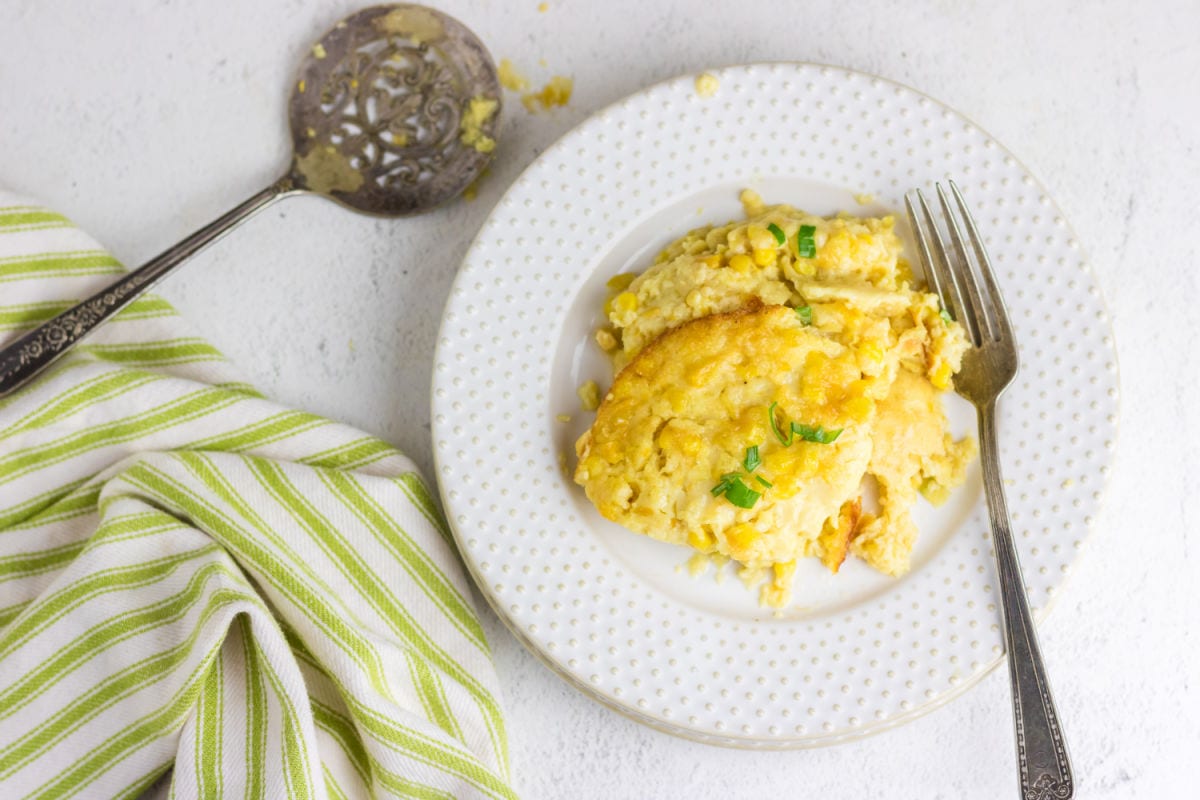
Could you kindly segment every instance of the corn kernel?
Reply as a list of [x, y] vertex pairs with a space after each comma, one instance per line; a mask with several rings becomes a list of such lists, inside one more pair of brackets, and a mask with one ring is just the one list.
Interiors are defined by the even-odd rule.
[[757, 225], [749, 225], [746, 232], [749, 243], [754, 250], [765, 249], [773, 250], [778, 246], [774, 236], [767, 228]]
[[682, 387], [674, 386], [667, 389], [665, 393], [665, 397], [672, 411], [676, 414], [682, 413], [687, 406], [687, 401], [689, 397], [689, 393]]
[[621, 443], [614, 440], [605, 442], [596, 448], [597, 455], [605, 462], [612, 464], [621, 461], [626, 455]]
[[758, 531], [751, 525], [747, 523], [740, 523], [730, 527], [726, 531], [726, 539], [731, 551], [735, 553], [744, 552], [760, 538]]
[[625, 291], [615, 297], [612, 306], [616, 311], [628, 313], [636, 311], [639, 305], [637, 295], [631, 292]]
[[668, 425], [663, 430], [657, 437], [657, 444], [661, 450], [681, 453], [690, 457], [698, 455], [704, 448], [706, 443], [703, 438], [693, 433]]
[[698, 363], [686, 370], [684, 377], [688, 384], [694, 387], [702, 387], [712, 380], [715, 374], [719, 372], [725, 364], [724, 360], [719, 358], [714, 358], [709, 360]]
[[750, 257], [743, 254], [738, 254], [729, 259], [729, 267], [735, 271], [741, 273], [748, 273], [752, 271], [754, 267], [754, 262]]
[[765, 267], [773, 264], [776, 260], [776, 251], [773, 249], [765, 249], [755, 248], [753, 252], [753, 259], [755, 264], [760, 267]]
[[711, 550], [715, 543], [715, 537], [710, 533], [702, 529], [689, 531], [687, 538], [687, 543], [695, 549], [704, 552]]
[[934, 387], [940, 390], [946, 390], [950, 384], [951, 370], [951, 365], [947, 362], [943, 361], [930, 371], [929, 376], [930, 380]]
[[813, 477], [819, 471], [821, 450], [825, 445], [804, 442], [800, 448], [801, 454], [798, 464], [798, 470], [800, 475], [805, 479]]
[[855, 422], [860, 423], [867, 421], [873, 409], [873, 402], [868, 398], [860, 396], [848, 398], [843, 407], [846, 415]]

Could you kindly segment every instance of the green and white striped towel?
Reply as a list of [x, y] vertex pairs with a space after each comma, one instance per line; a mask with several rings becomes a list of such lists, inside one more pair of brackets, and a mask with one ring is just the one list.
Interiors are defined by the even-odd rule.
[[[389, 445], [338, 423], [279, 407], [240, 381], [215, 348], [193, 335], [164, 299], [147, 295], [133, 304], [34, 384], [0, 403], [0, 788], [5, 798], [132, 797], [169, 784], [173, 797], [515, 797], [509, 785], [506, 735], [494, 665], [447, 528], [413, 464]], [[122, 270], [117, 261], [59, 215], [0, 193], [0, 343], [13, 338], [114, 279]]]

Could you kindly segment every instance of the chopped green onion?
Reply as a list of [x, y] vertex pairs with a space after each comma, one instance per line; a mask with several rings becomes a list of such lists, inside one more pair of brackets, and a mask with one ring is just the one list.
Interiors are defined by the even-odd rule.
[[946, 309], [942, 308], [939, 312], [939, 315], [944, 322], [948, 325], [954, 321], [952, 317]]
[[768, 409], [768, 415], [772, 431], [776, 438], [786, 447], [792, 444], [794, 429], [790, 429], [787, 437], [785, 438], [777, 423], [774, 411], [779, 402], [773, 402]]
[[740, 480], [740, 473], [734, 472], [722, 474], [720, 481], [710, 492], [715, 496], [719, 496], [727, 490], [731, 482], [735, 480]]
[[819, 425], [815, 427], [794, 422], [791, 422], [791, 430], [793, 434], [799, 435], [802, 440], [822, 444], [828, 444], [834, 442], [840, 435], [843, 429], [827, 430]]
[[773, 234], [778, 244], [782, 246], [786, 241], [786, 236], [783, 230], [775, 223], [770, 223], [768, 226], [768, 230]]
[[765, 479], [761, 476], [755, 476], [755, 479], [766, 488], [772, 488], [773, 484]]
[[744, 483], [739, 476], [728, 483], [724, 493], [727, 500], [734, 505], [743, 508], [748, 509], [753, 507], [761, 496], [761, 493], [750, 488]]
[[808, 305], [794, 309], [796, 314], [801, 323], [807, 326], [812, 324], [812, 307]]
[[813, 258], [816, 254], [816, 247], [814, 237], [816, 230], [815, 226], [809, 225], [804, 225], [799, 228], [797, 236], [797, 248], [799, 256], [807, 258]]
[[762, 463], [760, 457], [758, 445], [747, 447], [745, 458], [743, 464], [747, 472], [752, 472]]

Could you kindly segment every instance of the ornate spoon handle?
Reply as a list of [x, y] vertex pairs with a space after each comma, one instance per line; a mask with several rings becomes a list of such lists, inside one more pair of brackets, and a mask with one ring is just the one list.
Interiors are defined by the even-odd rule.
[[1011, 685], [1022, 800], [1066, 800], [1074, 795], [1074, 782], [1065, 742], [1038, 644], [1010, 525], [999, 465], [994, 401], [979, 408], [981, 460], [998, 572], [1007, 656]]
[[236, 226], [284, 195], [294, 190], [290, 177], [285, 177], [259, 192], [109, 287], [98, 292], [26, 334], [0, 351], [0, 397], [6, 396], [22, 386], [60, 357], [97, 326], [122, 309], [194, 254], [223, 236]]

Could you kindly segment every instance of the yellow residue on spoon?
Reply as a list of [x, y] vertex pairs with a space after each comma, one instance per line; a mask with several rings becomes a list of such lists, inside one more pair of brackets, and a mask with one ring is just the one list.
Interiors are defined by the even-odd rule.
[[375, 21], [374, 25], [385, 34], [407, 37], [417, 44], [436, 41], [444, 36], [444, 29], [440, 20], [428, 10], [418, 7], [397, 8]]
[[315, 192], [326, 194], [336, 191], [351, 193], [359, 189], [364, 179], [361, 173], [352, 166], [349, 160], [332, 145], [322, 145], [318, 144], [302, 156], [296, 158], [296, 171], [304, 178], [307, 188]]
[[463, 143], [472, 147], [480, 153], [491, 153], [495, 148], [496, 144], [495, 140], [484, 133], [483, 127], [497, 111], [499, 104], [497, 100], [480, 96], [476, 96], [470, 100], [462, 116], [460, 126], [461, 134], [460, 138]]

